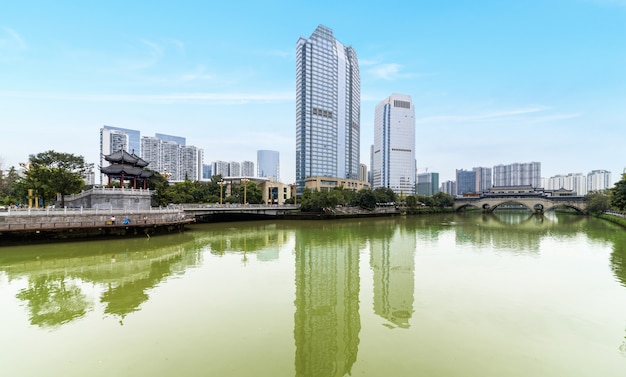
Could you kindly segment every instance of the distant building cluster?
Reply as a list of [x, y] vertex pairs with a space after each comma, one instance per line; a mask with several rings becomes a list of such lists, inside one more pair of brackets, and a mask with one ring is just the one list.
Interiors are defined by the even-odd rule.
[[[495, 187], [526, 186], [548, 190], [568, 190], [580, 195], [611, 188], [611, 173], [604, 170], [595, 170], [585, 175], [578, 173], [541, 178], [541, 162], [501, 164], [491, 167], [475, 167], [470, 170], [456, 169], [455, 180], [440, 182], [439, 172], [428, 172], [428, 167], [417, 173], [415, 108], [410, 95], [394, 93], [383, 99], [376, 105], [374, 117], [374, 143], [370, 146], [369, 167], [360, 162], [360, 73], [356, 51], [335, 39], [332, 29], [320, 24], [308, 38], [300, 37], [296, 45], [296, 95], [295, 188], [299, 195], [305, 188], [313, 190], [331, 190], [338, 187], [351, 190], [385, 188], [390, 189], [400, 196], [415, 194], [429, 196], [441, 192], [456, 196], [470, 195], [486, 192]], [[148, 168], [165, 175], [170, 181], [195, 180], [208, 180], [217, 175], [227, 178], [258, 177], [264, 182], [281, 182], [279, 151], [258, 149], [256, 164], [251, 161], [230, 161], [216, 160], [204, 165], [204, 154], [201, 148], [187, 145], [184, 137], [161, 134], [141, 137], [139, 131], [105, 125], [100, 131], [101, 156], [124, 150], [149, 162]], [[107, 162], [101, 157], [100, 165], [105, 167]]]
[[[156, 133], [154, 137], [147, 136], [141, 137], [140, 131], [104, 125], [100, 130], [100, 166], [105, 167], [110, 164], [103, 157], [119, 151], [124, 151], [142, 158], [149, 163], [148, 168], [161, 174], [171, 181], [198, 180], [202, 178], [203, 149], [193, 146], [188, 146], [184, 137]], [[104, 182], [102, 174], [100, 182]]]
[[611, 188], [612, 177], [611, 172], [604, 170], [594, 170], [585, 176], [581, 173], [572, 173], [565, 175], [557, 175], [546, 179], [541, 177], [541, 162], [531, 162], [529, 163], [516, 163], [505, 165], [501, 164], [490, 168], [480, 167], [474, 168], [470, 171], [461, 169], [456, 171], [456, 181], [447, 181], [441, 185], [440, 190], [454, 196], [460, 196], [485, 192], [494, 187], [518, 187], [525, 186], [552, 191], [566, 190], [578, 195], [583, 196], [592, 191], [601, 191]]
[[[257, 170], [253, 161], [238, 162], [217, 160], [209, 164], [203, 164], [204, 154], [202, 149], [191, 145], [187, 145], [185, 137], [176, 136], [157, 133], [153, 136], [141, 136], [141, 131], [104, 125], [100, 130], [100, 166], [104, 167], [109, 164], [103, 157], [121, 150], [136, 155], [149, 163], [148, 168], [161, 174], [173, 182], [187, 180], [210, 180], [212, 176], [217, 175], [224, 177], [262, 177], [274, 182], [278, 182], [280, 178], [280, 167], [279, 152], [271, 150], [257, 150]], [[99, 182], [104, 182], [103, 176]]]

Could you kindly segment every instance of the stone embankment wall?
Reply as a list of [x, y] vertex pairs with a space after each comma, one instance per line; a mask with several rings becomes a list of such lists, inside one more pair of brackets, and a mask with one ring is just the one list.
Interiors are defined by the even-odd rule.
[[[140, 225], [158, 225], [179, 222], [184, 219], [184, 215], [180, 212], [170, 211], [172, 212], [151, 212], [126, 214], [122, 212], [109, 213], [103, 212], [99, 214], [65, 214], [61, 213], [37, 214], [22, 214], [16, 212], [0, 216], [0, 231], [11, 231], [45, 229], [74, 228], [86, 228], [127, 225], [135, 226]], [[124, 224], [124, 220], [127, 216], [130, 224]], [[111, 216], [115, 217], [114, 224]]]

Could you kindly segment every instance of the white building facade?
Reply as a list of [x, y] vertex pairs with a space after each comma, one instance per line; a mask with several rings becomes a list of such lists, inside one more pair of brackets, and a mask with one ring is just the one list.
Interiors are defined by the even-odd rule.
[[610, 171], [604, 170], [594, 170], [587, 174], [587, 192], [596, 191], [603, 191], [612, 188], [611, 185], [612, 179]]
[[296, 182], [299, 193], [304, 189], [305, 178], [319, 176], [354, 179], [359, 179], [360, 149], [360, 75], [356, 53], [352, 47], [347, 47], [335, 39], [330, 28], [319, 25], [309, 39], [299, 38], [296, 48]]
[[380, 187], [389, 188], [399, 195], [415, 194], [415, 174], [416, 170], [415, 153], [415, 122], [414, 109], [410, 96], [401, 94], [393, 94], [378, 104], [375, 111], [373, 165], [371, 169], [374, 190]]
[[507, 165], [498, 165], [493, 167], [493, 186], [499, 187], [508, 186], [527, 186], [529, 185], [535, 188], [541, 187], [541, 162], [531, 162], [529, 163], [515, 163]]

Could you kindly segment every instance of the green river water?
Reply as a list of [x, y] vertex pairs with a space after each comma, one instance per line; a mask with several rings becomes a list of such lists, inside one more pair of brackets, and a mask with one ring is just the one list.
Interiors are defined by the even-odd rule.
[[567, 214], [535, 216], [525, 212], [502, 212], [490, 215], [473, 213], [330, 221], [250, 222], [191, 225], [187, 232], [149, 238], [60, 243], [0, 248], [0, 376], [466, 376], [626, 376], [626, 230], [599, 219]]

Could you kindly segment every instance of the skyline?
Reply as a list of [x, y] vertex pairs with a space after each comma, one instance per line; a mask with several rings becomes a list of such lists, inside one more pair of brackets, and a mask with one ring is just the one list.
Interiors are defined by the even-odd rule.
[[376, 104], [394, 93], [410, 95], [416, 110], [416, 155], [418, 172], [439, 172], [441, 182], [454, 179], [456, 169], [541, 161], [543, 177], [603, 169], [611, 171], [613, 183], [619, 180], [626, 165], [626, 130], [626, 0], [549, 0], [507, 4], [495, 1], [431, 3], [421, 1], [406, 4], [382, 14], [376, 3], [337, 3], [322, 1], [307, 6], [281, 1], [175, 5], [111, 1], [104, 4], [78, 4], [67, 1], [5, 4], [0, 19], [0, 120], [3, 141], [0, 156], [5, 168], [27, 161], [28, 155], [51, 150], [76, 154], [97, 165], [99, 161], [99, 130], [105, 125], [142, 131], [142, 137], [159, 133], [185, 137], [188, 144], [204, 149], [204, 164], [217, 160], [256, 161], [256, 150], [277, 150], [281, 156], [281, 177], [284, 182], [295, 182], [295, 80], [296, 40], [308, 37], [319, 24], [332, 28], [335, 38], [356, 51], [361, 71], [360, 162], [369, 166]]

